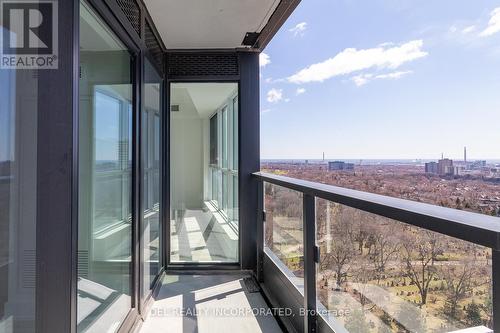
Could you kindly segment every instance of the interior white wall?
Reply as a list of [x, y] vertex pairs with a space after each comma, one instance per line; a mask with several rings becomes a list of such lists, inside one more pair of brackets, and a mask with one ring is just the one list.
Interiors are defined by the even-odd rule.
[[180, 112], [171, 112], [171, 138], [172, 142], [170, 150], [171, 182], [171, 207], [173, 210], [184, 209], [201, 209], [203, 205], [203, 148], [202, 144], [203, 140], [203, 130], [202, 121], [186, 88], [172, 88], [171, 97], [171, 103], [179, 105]]
[[171, 146], [170, 150], [171, 180], [171, 206], [172, 210], [187, 209], [200, 209], [204, 207], [203, 202], [211, 198], [211, 176], [209, 167], [210, 159], [210, 119], [218, 109], [231, 102], [237, 88], [236, 83], [173, 83], [171, 89], [171, 105], [179, 105], [179, 112], [171, 112]]

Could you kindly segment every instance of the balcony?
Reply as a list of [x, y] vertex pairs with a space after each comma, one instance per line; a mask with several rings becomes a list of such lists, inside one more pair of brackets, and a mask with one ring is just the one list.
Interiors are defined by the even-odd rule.
[[[211, 276], [167, 275], [149, 316], [140, 332], [152, 332], [154, 327], [175, 326], [180, 331], [224, 327], [225, 316], [197, 317], [192, 315], [158, 316], [159, 312], [171, 309], [195, 308], [199, 311], [228, 307], [233, 309], [284, 308], [284, 313], [274, 312], [283, 330], [294, 332], [491, 332], [499, 327], [498, 275], [500, 267], [500, 225], [497, 218], [484, 215], [270, 174], [259, 172], [252, 175], [258, 183], [260, 211], [257, 235], [258, 255], [257, 275], [258, 289], [268, 302], [267, 306], [261, 295], [253, 293], [244, 282], [249, 280], [249, 276], [228, 275]], [[249, 317], [230, 318], [245, 331], [249, 326], [244, 321], [258, 325], [247, 331], [273, 332], [280, 329], [272, 318], [253, 315]]]
[[[415, 186], [401, 199], [260, 172], [260, 158], [319, 157], [319, 150], [308, 155], [315, 143], [334, 142], [342, 151], [326, 152], [336, 157], [370, 157], [376, 150], [358, 143], [374, 142], [381, 157], [414, 154], [436, 156], [463, 137], [478, 140], [470, 143], [478, 157], [496, 157], [493, 116], [499, 103], [495, 91], [498, 43], [499, 8], [463, 1], [450, 13], [449, 6], [414, 3], [412, 7], [329, 2], [327, 6], [304, 9], [312, 3], [292, 0], [243, 0], [237, 1], [81, 0], [77, 1], [41, 1], [43, 6], [6, 0], [2, 35], [10, 35], [7, 61], [0, 71], [0, 316], [0, 333], [133, 332], [260, 332], [500, 332], [500, 231], [499, 160], [467, 162], [465, 147], [463, 162], [452, 165], [450, 157], [425, 164], [425, 176], [410, 180], [418, 185], [426, 177], [433, 202], [452, 202], [456, 210], [418, 202], [424, 186]], [[10, 61], [29, 49], [34, 52], [33, 34], [50, 49], [57, 68], [11, 67]], [[468, 185], [465, 203], [453, 181], [443, 193], [439, 183], [461, 176], [488, 180], [488, 193]], [[331, 161], [330, 171], [353, 172], [353, 162]], [[362, 190], [377, 191], [381, 184], [364, 179]], [[9, 19], [21, 14], [30, 19], [26, 27]], [[31, 28], [29, 48], [21, 37]], [[460, 208], [480, 211], [487, 215], [465, 212]], [[280, 30], [276, 45], [268, 44]], [[391, 183], [399, 194], [401, 184]]]

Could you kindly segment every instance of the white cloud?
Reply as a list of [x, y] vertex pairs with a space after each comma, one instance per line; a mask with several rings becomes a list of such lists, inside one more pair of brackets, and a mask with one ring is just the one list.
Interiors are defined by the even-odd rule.
[[453, 33], [456, 32], [458, 28], [457, 27], [453, 25], [454, 26], [451, 26], [449, 30], [451, 30], [449, 31]]
[[467, 34], [472, 32], [476, 30], [476, 26], [474, 25], [470, 25], [472, 26], [465, 27], [462, 31], [463, 34]]
[[262, 109], [261, 112], [263, 114], [268, 113], [272, 111], [273, 110], [268, 108], [266, 109]]
[[355, 85], [359, 87], [362, 86], [366, 84], [370, 81], [373, 76], [372, 74], [361, 74], [351, 78], [351, 79], [355, 84]]
[[301, 87], [299, 88], [297, 88], [296, 91], [296, 95], [298, 95], [302, 94], [306, 92], [306, 89]]
[[385, 43], [374, 48], [358, 50], [354, 48], [349, 48], [345, 49], [333, 57], [319, 63], [313, 64], [299, 71], [293, 75], [287, 78], [289, 82], [300, 84], [310, 82], [321, 82], [336, 76], [345, 75], [355, 72], [372, 68], [383, 69], [395, 69], [406, 63], [428, 56], [428, 53], [422, 50], [423, 46], [423, 40], [414, 40], [397, 46], [391, 46], [392, 44]]
[[492, 35], [498, 32], [500, 32], [500, 7], [496, 7], [490, 14], [491, 17], [488, 23], [488, 27], [479, 34], [479, 36], [483, 37], [487, 37]]
[[264, 67], [270, 63], [271, 63], [271, 61], [269, 55], [263, 52], [262, 51], [259, 55], [259, 63], [260, 67]]
[[294, 27], [288, 30], [294, 34], [294, 36], [299, 36], [297, 35], [303, 36], [304, 34], [304, 32], [307, 28], [307, 24], [306, 22], [303, 22], [299, 23]]
[[272, 83], [273, 81], [272, 77], [269, 77], [265, 79], [265, 82], [268, 83]]
[[391, 79], [396, 80], [402, 78], [402, 77], [413, 73], [413, 71], [395, 71], [397, 72], [393, 72], [382, 74], [377, 75], [371, 74], [362, 74], [352, 77], [351, 79], [355, 84], [355, 85], [359, 87], [364, 85], [373, 80], [378, 79]]
[[404, 76], [410, 74], [411, 74], [414, 72], [409, 70], [410, 71], [401, 71], [393, 72], [385, 74], [381, 74], [374, 77], [377, 79], [399, 79]]
[[267, 101], [271, 103], [276, 103], [283, 99], [283, 96], [282, 89], [277, 89], [273, 88], [267, 92]]

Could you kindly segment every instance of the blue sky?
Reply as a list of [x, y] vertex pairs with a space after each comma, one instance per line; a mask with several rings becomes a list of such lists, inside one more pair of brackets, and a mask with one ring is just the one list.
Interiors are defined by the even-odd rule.
[[442, 155], [453, 158], [463, 158], [463, 147], [467, 146], [469, 159], [500, 159], [500, 1], [481, 0], [467, 1], [445, 0], [436, 1], [426, 0], [303, 0], [295, 11], [261, 55], [261, 158], [320, 158], [324, 151], [327, 159], [412, 158], [437, 159]]

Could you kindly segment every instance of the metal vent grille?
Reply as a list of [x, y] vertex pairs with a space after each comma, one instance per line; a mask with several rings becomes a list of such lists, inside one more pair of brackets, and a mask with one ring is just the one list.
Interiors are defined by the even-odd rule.
[[87, 278], [88, 278], [89, 272], [89, 254], [87, 250], [79, 250], [77, 254], [78, 255], [77, 270], [78, 277]]
[[24, 250], [22, 263], [23, 267], [22, 283], [23, 288], [35, 288], [36, 280], [36, 255], [35, 250]]
[[141, 28], [140, 9], [136, 1], [134, 0], [116, 0], [119, 6], [122, 10], [130, 23], [139, 36], [141, 36]]
[[168, 71], [170, 76], [235, 76], [239, 75], [238, 59], [236, 53], [221, 52], [203, 53], [186, 53], [181, 52], [177, 53], [170, 53], [168, 56]]
[[146, 22], [145, 27], [145, 38], [144, 38], [146, 46], [153, 57], [158, 64], [163, 68], [163, 52], [161, 48], [159, 43], [156, 38], [151, 27], [148, 22]]

